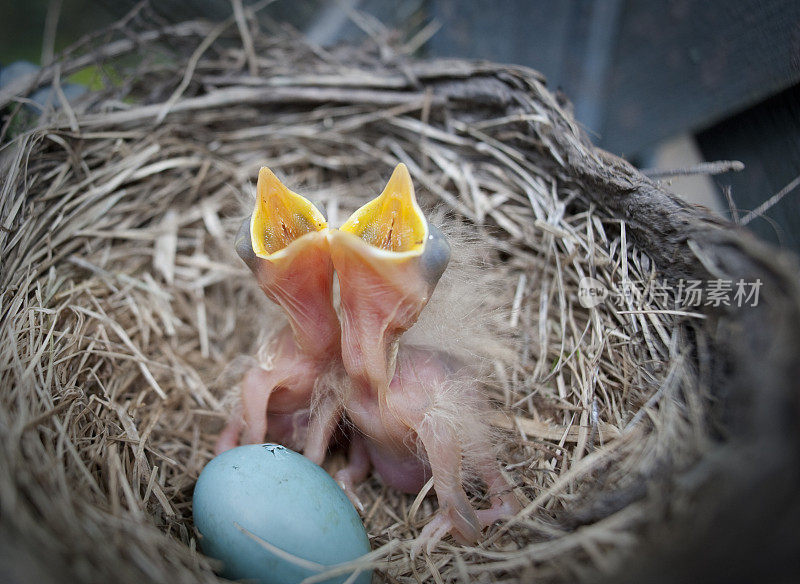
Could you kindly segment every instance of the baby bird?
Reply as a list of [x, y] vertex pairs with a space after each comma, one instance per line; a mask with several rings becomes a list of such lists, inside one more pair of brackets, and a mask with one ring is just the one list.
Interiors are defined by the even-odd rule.
[[[312, 410], [309, 438], [318, 431], [329, 437], [340, 408], [357, 431], [351, 442], [351, 464], [336, 476], [347, 490], [367, 475], [370, 461], [386, 484], [409, 493], [418, 493], [431, 475], [439, 506], [439, 513], [422, 531], [418, 547], [426, 541], [429, 549], [448, 531], [463, 544], [477, 541], [482, 527], [517, 511], [519, 506], [499, 470], [491, 445], [483, 440], [485, 424], [480, 418], [483, 398], [463, 366], [445, 352], [400, 345], [400, 336], [415, 323], [449, 262], [450, 248], [442, 233], [427, 222], [416, 201], [413, 185], [406, 166], [398, 165], [382, 194], [355, 212], [342, 227], [329, 233], [331, 258], [339, 279], [341, 301], [342, 359], [350, 383], [340, 386], [338, 400], [331, 396], [326, 401], [330, 407]], [[464, 465], [487, 484], [491, 508], [475, 512], [464, 490]], [[320, 451], [306, 453], [319, 461]]]
[[253, 214], [243, 222], [235, 242], [236, 251], [253, 273], [265, 294], [282, 308], [290, 323], [271, 339], [269, 367], [253, 367], [244, 375], [240, 404], [218, 439], [215, 449], [217, 454], [236, 446], [241, 443], [262, 443], [266, 437], [300, 451], [305, 445], [309, 408], [315, 383], [340, 359], [340, 326], [333, 302], [333, 268], [329, 252], [327, 223], [322, 215], [310, 201], [286, 188], [267, 167], [259, 171], [256, 204]]
[[[256, 211], [237, 237], [237, 251], [250, 268], [267, 296], [284, 308], [291, 326], [276, 336], [272, 369], [253, 368], [244, 377], [240, 412], [236, 412], [217, 443], [218, 452], [236, 445], [240, 433], [244, 442], [260, 442], [266, 433], [299, 450], [318, 465], [323, 462], [334, 431], [346, 420], [350, 426], [348, 465], [334, 476], [357, 506], [361, 505], [353, 491], [374, 466], [384, 483], [407, 493], [418, 493], [431, 477], [440, 508], [435, 518], [424, 527], [414, 551], [426, 545], [429, 550], [449, 531], [461, 543], [476, 542], [482, 528], [520, 508], [500, 471], [482, 414], [489, 406], [463, 364], [447, 352], [401, 344], [401, 337], [417, 320], [449, 262], [450, 248], [442, 233], [427, 221], [417, 204], [407, 167], [398, 165], [382, 194], [355, 212], [340, 229], [328, 229], [323, 217], [307, 200], [285, 188], [268, 169], [260, 170]], [[491, 508], [474, 510], [463, 485], [468, 478], [478, 478], [486, 484]], [[339, 318], [332, 305], [332, 270], [338, 273], [340, 292]]]

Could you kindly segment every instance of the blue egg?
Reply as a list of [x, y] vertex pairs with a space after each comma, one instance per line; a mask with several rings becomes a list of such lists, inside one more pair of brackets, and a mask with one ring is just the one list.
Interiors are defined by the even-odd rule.
[[[200, 545], [205, 554], [222, 561], [223, 567], [222, 576], [231, 579], [246, 579], [265, 584], [292, 584], [320, 572], [321, 568], [353, 560], [371, 551], [368, 538], [358, 514], [342, 490], [324, 470], [301, 455], [280, 445], [265, 444], [242, 446], [226, 451], [209, 462], [201, 473], [194, 490], [193, 511], [195, 525], [201, 534]], [[369, 584], [372, 572], [366, 570], [353, 581], [357, 584]], [[351, 572], [328, 579], [326, 583], [346, 582]]]

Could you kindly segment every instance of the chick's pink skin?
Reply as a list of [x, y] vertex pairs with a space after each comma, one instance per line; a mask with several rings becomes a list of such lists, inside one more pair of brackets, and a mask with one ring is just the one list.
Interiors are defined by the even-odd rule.
[[271, 361], [267, 367], [258, 366], [250, 369], [243, 378], [240, 404], [218, 439], [215, 449], [217, 454], [241, 444], [261, 443], [266, 437], [297, 450], [303, 450], [307, 433], [308, 414], [315, 385], [333, 363], [338, 363], [340, 351], [340, 334], [339, 321], [332, 303], [333, 269], [325, 233], [315, 232], [305, 235], [289, 244], [279, 258], [267, 259], [252, 256], [246, 259], [260, 286], [267, 296], [283, 308], [290, 323], [272, 339], [270, 349]]
[[[490, 445], [482, 441], [483, 435], [469, 436], [470, 431], [481, 432], [477, 425], [462, 423], [452, 415], [459, 410], [456, 404], [444, 402], [458, 396], [448, 395], [447, 389], [459, 372], [446, 354], [412, 347], [401, 347], [397, 356], [396, 369], [383, 403], [369, 392], [354, 390], [347, 404], [347, 414], [366, 438], [366, 448], [371, 462], [385, 484], [408, 493], [418, 493], [432, 475], [440, 509], [437, 517], [421, 532], [420, 543], [431, 547], [448, 531], [461, 543], [472, 543], [479, 539], [481, 528], [517, 511], [519, 506], [508, 485], [501, 475]], [[463, 490], [464, 474], [462, 464], [465, 457], [470, 457], [478, 475], [489, 488], [491, 508], [475, 511]]]
[[298, 346], [291, 328], [287, 326], [270, 342], [271, 361], [270, 368], [252, 367], [245, 375], [242, 381], [241, 400], [239, 407], [220, 436], [215, 449], [217, 454], [241, 444], [263, 443], [265, 438], [297, 450], [302, 450], [305, 445], [311, 398], [317, 378], [323, 375], [329, 364], [329, 357], [320, 357], [305, 351]]
[[394, 374], [394, 359], [399, 338], [415, 322], [427, 302], [432, 287], [423, 280], [414, 260], [399, 263], [369, 256], [367, 244], [347, 233], [332, 233], [331, 255], [339, 277], [341, 301], [342, 360], [348, 375], [355, 385], [363, 390], [388, 386]]
[[[398, 350], [400, 335], [414, 324], [440, 277], [410, 253], [398, 261], [390, 254], [373, 254], [369, 245], [349, 232], [310, 233], [293, 242], [274, 260], [242, 256], [253, 271], [266, 295], [283, 307], [291, 325], [276, 337], [270, 369], [254, 368], [243, 379], [241, 414], [234, 416], [218, 441], [218, 452], [236, 445], [239, 441], [260, 442], [266, 434], [286, 444], [304, 443], [304, 455], [321, 465], [332, 435], [345, 413], [357, 430], [350, 441], [349, 464], [334, 475], [357, 506], [361, 507], [353, 488], [368, 475], [371, 462], [387, 485], [414, 494], [432, 477], [440, 509], [436, 517], [423, 529], [418, 544], [427, 543], [429, 549], [449, 531], [464, 544], [477, 541], [481, 528], [519, 508], [499, 470], [490, 447], [469, 434], [478, 427], [463, 423], [452, 400], [459, 398], [446, 390], [454, 368], [444, 353], [406, 347]], [[488, 486], [492, 508], [475, 511], [464, 492], [462, 462], [468, 453], [472, 467]], [[338, 271], [341, 291], [341, 330], [331, 300], [333, 266]], [[318, 381], [343, 364], [349, 381], [321, 387]], [[412, 188], [405, 168], [398, 167], [386, 190]], [[314, 393], [314, 404], [306, 425], [305, 417]]]
[[[472, 543], [479, 538], [481, 527], [515, 511], [518, 507], [499, 471], [489, 445], [482, 445], [483, 451], [469, 453], [482, 479], [489, 485], [492, 508], [476, 513], [464, 492], [463, 445], [476, 443], [471, 437], [463, 434], [470, 426], [458, 422], [458, 408], [440, 406], [453, 396], [447, 393], [447, 378], [453, 371], [445, 354], [408, 347], [398, 349], [400, 336], [414, 323], [427, 302], [435, 282], [426, 281], [417, 258], [405, 258], [401, 261], [372, 252], [366, 243], [346, 233], [332, 233], [331, 255], [339, 277], [341, 296], [342, 360], [352, 386], [343, 393], [340, 407], [364, 438], [369, 459], [387, 485], [416, 494], [432, 475], [439, 506], [438, 517], [423, 530], [420, 540], [431, 547], [449, 531], [462, 543]], [[317, 431], [312, 413], [309, 442]], [[336, 418], [335, 408], [329, 418]]]
[[330, 256], [327, 232], [313, 232], [302, 236], [288, 245], [283, 251], [281, 257], [270, 259], [256, 258], [253, 271], [259, 285], [266, 295], [283, 309], [287, 317], [298, 349], [309, 357], [321, 360], [338, 360], [340, 348], [340, 329], [338, 317], [333, 306], [333, 265]]

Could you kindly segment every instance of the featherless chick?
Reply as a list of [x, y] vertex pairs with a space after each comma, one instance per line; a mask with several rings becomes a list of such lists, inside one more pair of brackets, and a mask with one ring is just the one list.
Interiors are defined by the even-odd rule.
[[[257, 208], [237, 242], [237, 252], [250, 267], [267, 296], [282, 306], [289, 318], [290, 329], [278, 333], [271, 371], [255, 368], [244, 375], [241, 405], [219, 438], [217, 451], [235, 446], [240, 434], [244, 442], [260, 442], [266, 435], [293, 439], [287, 445], [298, 448], [311, 460], [322, 465], [336, 427], [350, 426], [348, 464], [334, 476], [357, 507], [362, 508], [354, 489], [374, 467], [384, 484], [408, 493], [418, 493], [431, 477], [440, 508], [435, 518], [425, 526], [414, 549], [430, 548], [448, 532], [463, 544], [478, 541], [482, 528], [519, 510], [519, 506], [498, 465], [486, 419], [489, 404], [466, 366], [446, 347], [433, 348], [402, 343], [403, 334], [418, 320], [450, 260], [450, 247], [444, 235], [426, 219], [418, 205], [408, 168], [398, 165], [381, 195], [357, 210], [339, 229], [329, 229], [321, 215], [307, 200], [283, 187], [267, 168], [259, 174]], [[490, 508], [474, 510], [463, 485], [477, 478], [487, 486]], [[339, 274], [340, 302], [338, 320], [332, 304], [332, 270]]]
[[215, 450], [217, 454], [243, 443], [261, 443], [266, 438], [300, 451], [304, 448], [309, 409], [315, 384], [340, 362], [340, 326], [333, 302], [333, 268], [329, 252], [327, 221], [311, 202], [286, 188], [267, 167], [259, 171], [255, 211], [242, 224], [235, 241], [235, 250], [252, 272], [267, 297], [280, 306], [290, 322], [268, 341], [269, 365], [251, 367], [241, 382], [241, 401], [217, 441]]

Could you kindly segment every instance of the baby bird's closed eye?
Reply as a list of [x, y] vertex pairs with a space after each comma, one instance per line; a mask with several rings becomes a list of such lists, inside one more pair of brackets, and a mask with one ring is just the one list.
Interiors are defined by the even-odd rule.
[[[416, 494], [431, 476], [439, 504], [439, 514], [422, 531], [417, 548], [427, 542], [429, 548], [448, 532], [466, 544], [478, 540], [481, 528], [520, 508], [499, 470], [480, 412], [487, 405], [474, 381], [448, 352], [401, 345], [400, 338], [418, 319], [448, 263], [450, 252], [445, 236], [428, 223], [417, 204], [408, 170], [399, 164], [381, 195], [355, 212], [339, 230], [328, 230], [323, 220], [308, 209], [306, 200], [284, 188], [266, 168], [259, 176], [259, 200], [250, 225], [249, 242], [243, 236], [236, 248], [251, 268], [265, 293], [287, 311], [293, 334], [279, 334], [273, 371], [250, 371], [243, 382], [242, 415], [233, 418], [218, 442], [223, 447], [232, 447], [245, 422], [244, 440], [262, 440], [267, 419], [291, 409], [306, 411], [313, 400], [303, 451], [307, 457], [321, 465], [333, 433], [344, 417], [353, 425], [348, 466], [335, 476], [358, 506], [353, 487], [367, 476], [371, 463], [387, 485]], [[491, 508], [475, 511], [464, 492], [465, 465], [488, 486]], [[333, 268], [338, 274], [341, 295], [340, 320], [335, 322], [329, 286]], [[347, 376], [336, 383], [315, 383], [325, 372], [342, 366]], [[271, 240], [259, 249], [265, 231], [268, 238], [277, 233], [278, 244]], [[268, 186], [262, 189], [262, 173]], [[275, 410], [279, 403], [287, 409]]]

